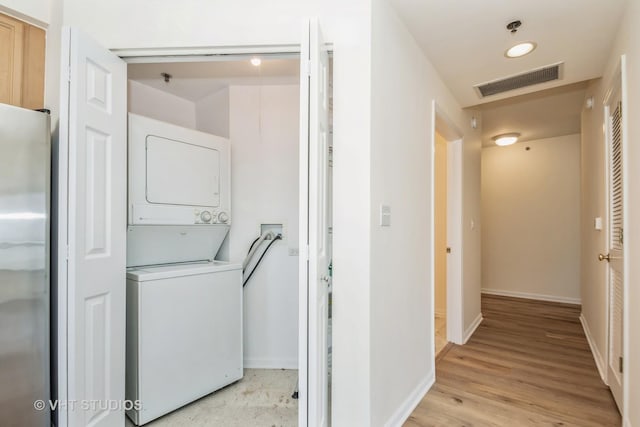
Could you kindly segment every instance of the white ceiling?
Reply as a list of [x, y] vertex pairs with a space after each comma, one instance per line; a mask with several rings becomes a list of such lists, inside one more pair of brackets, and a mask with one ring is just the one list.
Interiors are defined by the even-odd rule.
[[519, 141], [522, 142], [570, 134], [581, 133], [581, 113], [584, 106], [585, 93], [587, 82], [583, 82], [502, 100], [485, 104], [480, 107], [482, 114], [482, 140], [483, 146], [494, 146], [493, 136], [505, 133], [517, 132], [521, 134]]
[[[396, 0], [390, 0], [420, 45], [458, 101], [465, 107], [549, 88], [601, 77], [624, 5], [626, 0]], [[565, 62], [563, 79], [481, 99], [474, 89], [474, 85], [509, 76], [559, 62]], [[515, 59], [508, 59], [503, 55], [506, 49], [521, 41], [535, 41], [538, 45], [536, 50], [527, 56]], [[523, 24], [515, 36], [506, 31], [506, 24], [516, 19], [522, 20]]]
[[[251, 65], [248, 59], [201, 62], [186, 62], [143, 64], [128, 64], [128, 78], [143, 84], [172, 94], [190, 101], [196, 101], [208, 95], [231, 85], [286, 84], [298, 84], [300, 71], [299, 59], [262, 59], [262, 64], [258, 67]], [[168, 84], [160, 74], [164, 72], [174, 76]]]

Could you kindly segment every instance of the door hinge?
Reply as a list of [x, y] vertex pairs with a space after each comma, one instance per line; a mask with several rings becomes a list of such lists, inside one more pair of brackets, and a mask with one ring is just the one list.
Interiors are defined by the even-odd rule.
[[622, 373], [623, 373], [623, 358], [621, 355], [619, 358], [619, 372]]
[[305, 65], [306, 70], [306, 74], [307, 76], [311, 76], [311, 62], [312, 61], [308, 60]]
[[72, 82], [71, 81], [72, 68], [70, 66], [68, 69], [68, 73], [67, 78], [68, 76], [68, 82]]
[[68, 244], [66, 247], [66, 260], [69, 260], [70, 256], [70, 247]]
[[449, 254], [451, 253], [451, 248], [449, 247], [446, 248], [446, 253]]

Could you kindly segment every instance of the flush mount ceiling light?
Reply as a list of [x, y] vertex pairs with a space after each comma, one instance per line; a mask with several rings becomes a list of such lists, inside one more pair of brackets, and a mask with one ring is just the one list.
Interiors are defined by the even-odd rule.
[[496, 144], [496, 145], [501, 146], [506, 146], [516, 143], [520, 135], [519, 133], [505, 133], [507, 134], [503, 134], [497, 135], [492, 138]]
[[507, 58], [516, 58], [521, 57], [530, 53], [537, 47], [536, 43], [532, 42], [523, 42], [516, 45], [510, 48], [504, 53]]
[[261, 59], [257, 57], [252, 57], [250, 61], [253, 66], [257, 66], [256, 67], [261, 65]]

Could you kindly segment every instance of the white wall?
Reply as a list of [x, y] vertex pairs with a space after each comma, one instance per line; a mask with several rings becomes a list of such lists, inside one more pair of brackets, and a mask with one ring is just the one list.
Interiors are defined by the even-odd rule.
[[636, 119], [640, 114], [640, 81], [637, 77], [640, 66], [640, 2], [632, 0], [628, 2], [603, 78], [588, 87], [586, 97], [595, 96], [595, 109], [583, 112], [582, 168], [584, 172], [582, 176], [583, 197], [582, 208], [582, 235], [583, 241], [582, 264], [582, 296], [583, 304], [582, 315], [593, 339], [592, 343], [596, 349], [596, 354], [606, 358], [606, 331], [607, 323], [605, 301], [605, 278], [606, 266], [597, 261], [597, 253], [607, 250], [603, 235], [592, 228], [593, 217], [603, 216], [605, 212], [604, 193], [604, 169], [603, 100], [619, 64], [621, 55], [626, 55], [626, 98], [623, 94], [623, 120], [626, 124], [623, 130], [627, 135], [626, 162], [623, 167], [626, 171], [627, 198], [625, 202], [625, 217], [631, 220], [626, 223], [625, 239], [627, 263], [625, 274], [629, 288], [626, 297], [625, 322], [628, 333], [625, 337], [627, 351], [625, 355], [626, 393], [624, 416], [625, 427], [640, 426], [640, 374], [640, 324], [640, 311], [634, 309], [640, 299], [640, 263], [634, 261], [640, 257], [640, 224], [637, 220], [640, 216], [640, 192], [637, 187], [640, 180], [640, 146], [636, 142], [640, 140], [640, 122]]
[[147, 86], [135, 81], [128, 80], [128, 111], [137, 114], [191, 129], [196, 129], [196, 107], [194, 103], [190, 101], [160, 90]]
[[606, 218], [605, 179], [605, 143], [603, 131], [604, 108], [603, 103], [603, 83], [600, 79], [589, 83], [585, 97], [597, 96], [593, 109], [583, 109], [581, 125], [582, 138], [581, 143], [581, 189], [582, 193], [581, 204], [581, 288], [583, 321], [595, 350], [594, 355], [601, 369], [604, 369], [606, 353], [606, 329], [607, 325], [606, 310], [607, 293], [606, 282], [606, 264], [597, 261], [598, 254], [606, 250], [606, 233], [594, 229], [595, 217]]
[[[374, 0], [373, 5], [372, 41], [371, 214], [371, 385], [372, 413], [370, 425], [396, 425], [403, 421], [426, 391], [434, 377], [433, 351], [432, 342], [434, 315], [432, 310], [431, 265], [426, 260], [432, 260], [432, 170], [432, 140], [435, 130], [431, 120], [433, 99], [465, 135], [465, 160], [476, 159], [478, 168], [470, 168], [468, 172], [476, 187], [479, 182], [479, 151], [475, 147], [479, 145], [479, 133], [470, 128], [470, 113], [462, 111], [391, 6], [384, 0]], [[473, 298], [475, 307], [465, 307], [475, 318], [479, 313], [479, 279], [470, 271], [465, 280], [476, 282], [467, 294], [478, 293]], [[391, 227], [379, 227], [379, 209], [381, 204], [391, 205]], [[464, 210], [467, 218], [472, 217], [479, 226], [480, 218], [472, 213], [478, 209], [466, 197]], [[480, 252], [467, 255], [469, 261]], [[472, 244], [467, 233], [465, 244]]]
[[[481, 320], [481, 235], [483, 226], [481, 218], [481, 154], [482, 146], [480, 133], [482, 128], [481, 116], [479, 112], [470, 112], [463, 118], [458, 121], [460, 129], [467, 130], [463, 138], [462, 205], [462, 225], [463, 263], [462, 267], [463, 319], [464, 339], [468, 339]], [[469, 123], [471, 115], [476, 117], [478, 124], [474, 133], [469, 132]]]
[[199, 131], [210, 133], [228, 138], [229, 136], [230, 117], [229, 106], [229, 89], [225, 88], [218, 91], [214, 92], [195, 102], [196, 114], [196, 127]]
[[580, 303], [580, 134], [524, 142], [505, 147], [494, 146], [482, 149], [482, 281], [483, 291], [513, 296], [544, 299], [575, 303]]
[[285, 225], [284, 239], [273, 245], [244, 289], [244, 359], [246, 368], [297, 368], [298, 336], [298, 256], [289, 256], [289, 248], [298, 249], [299, 86], [295, 85], [282, 86], [232, 86], [229, 90], [229, 126], [231, 143], [232, 227], [227, 239], [231, 261], [242, 262], [252, 241], [259, 235], [261, 223], [280, 223]]

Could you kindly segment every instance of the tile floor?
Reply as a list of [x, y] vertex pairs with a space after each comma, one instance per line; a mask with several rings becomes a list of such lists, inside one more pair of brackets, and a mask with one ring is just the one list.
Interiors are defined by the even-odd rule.
[[[297, 426], [297, 400], [291, 398], [292, 393], [296, 386], [297, 378], [297, 370], [245, 369], [244, 378], [239, 381], [145, 425], [151, 427], [180, 427], [184, 426], [203, 427], [242, 427], [261, 426], [274, 427]], [[134, 425], [127, 417], [126, 426], [130, 427]]]

